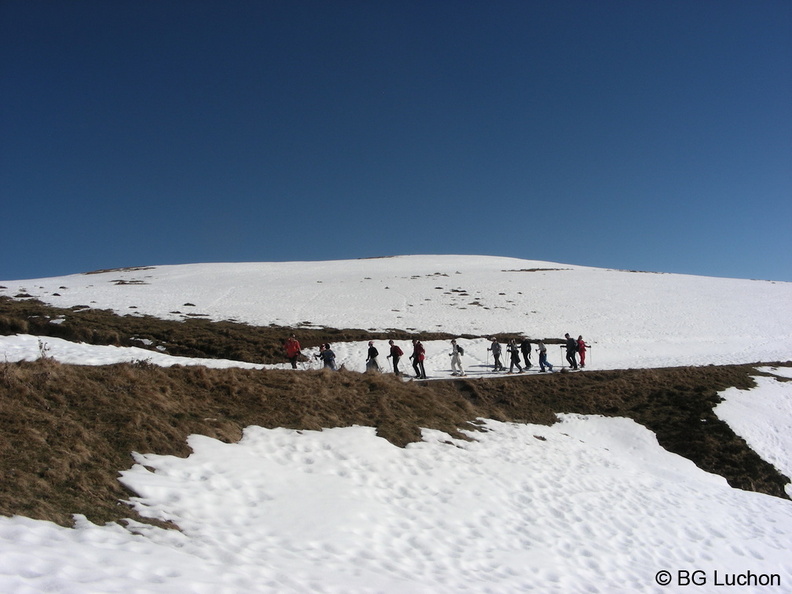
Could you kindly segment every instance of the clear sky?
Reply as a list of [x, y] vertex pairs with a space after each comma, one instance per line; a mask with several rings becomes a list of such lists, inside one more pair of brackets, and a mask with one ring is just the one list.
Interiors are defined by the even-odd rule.
[[0, 237], [0, 280], [60, 275], [112, 267], [223, 261], [325, 260], [404, 254], [491, 254], [602, 267], [792, 281], [792, 1], [626, 0], [490, 0], [248, 0], [0, 0], [0, 190], [3, 216]]

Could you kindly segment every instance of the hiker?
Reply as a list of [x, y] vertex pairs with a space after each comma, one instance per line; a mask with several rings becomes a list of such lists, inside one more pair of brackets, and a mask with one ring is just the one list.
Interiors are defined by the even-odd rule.
[[575, 355], [577, 351], [577, 342], [567, 333], [565, 334], [566, 344], [565, 343], [566, 351], [566, 359], [572, 369], [577, 370], [578, 366]]
[[532, 365], [530, 360], [531, 350], [531, 343], [529, 339], [525, 338], [521, 342], [519, 346], [524, 360], [526, 370], [530, 369]]
[[584, 368], [585, 367], [586, 351], [588, 346], [584, 341], [582, 335], [579, 335], [577, 342], [577, 351], [579, 354], [580, 362], [579, 367]]
[[374, 342], [370, 341], [368, 344], [368, 350], [366, 362], [366, 371], [375, 371], [377, 372], [381, 371], [377, 361], [378, 351], [374, 346]]
[[301, 353], [301, 345], [294, 334], [285, 341], [284, 346], [286, 357], [290, 362], [293, 369], [297, 369], [297, 360]]
[[398, 366], [401, 356], [403, 356], [403, 351], [399, 346], [395, 344], [393, 340], [389, 340], [390, 350], [390, 354], [386, 357], [392, 359], [394, 374], [401, 375], [401, 373]]
[[323, 361], [324, 368], [328, 368], [335, 371], [336, 369], [335, 357], [335, 353], [333, 352], [329, 343], [321, 344], [319, 354], [315, 356]]
[[425, 350], [421, 342], [417, 339], [413, 339], [413, 354], [409, 357], [413, 361], [412, 365], [418, 379], [426, 379], [425, 366], [424, 368]]
[[461, 362], [461, 356], [464, 352], [464, 349], [458, 345], [455, 339], [451, 339], [451, 344], [452, 350], [450, 354], [451, 358], [451, 363], [452, 375], [457, 376], [465, 376], [465, 374]]
[[494, 359], [494, 364], [493, 371], [498, 371], [505, 370], [505, 367], [501, 363], [500, 359], [501, 351], [501, 346], [498, 342], [496, 337], [492, 338], [491, 347], [488, 348], [489, 351], [492, 351]]
[[318, 353], [314, 354], [314, 358], [317, 359], [322, 360], [322, 355], [326, 347], [325, 348], [325, 343], [320, 343], [318, 350]]
[[552, 373], [553, 367], [547, 360], [547, 351], [546, 347], [543, 342], [544, 341], [539, 341], [538, 344], [539, 360], [540, 368], [540, 372], [545, 372], [545, 367], [547, 367]]
[[510, 354], [510, 364], [509, 373], [513, 373], [513, 370], [516, 365], [519, 374], [524, 371], [520, 365], [520, 350], [516, 343], [515, 339], [511, 339], [508, 344], [507, 350]]

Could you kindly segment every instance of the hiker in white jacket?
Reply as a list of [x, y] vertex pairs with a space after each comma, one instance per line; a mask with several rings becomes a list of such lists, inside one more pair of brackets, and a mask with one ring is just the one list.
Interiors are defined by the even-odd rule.
[[458, 346], [455, 339], [452, 339], [451, 342], [452, 351], [450, 355], [451, 357], [451, 363], [452, 375], [459, 376], [464, 376], [465, 374], [461, 362], [461, 356], [464, 352], [462, 347]]

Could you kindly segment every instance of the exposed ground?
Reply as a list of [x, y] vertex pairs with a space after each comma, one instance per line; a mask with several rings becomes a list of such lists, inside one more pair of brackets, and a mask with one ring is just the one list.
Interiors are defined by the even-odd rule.
[[[0, 514], [21, 515], [70, 525], [75, 512], [99, 523], [137, 516], [122, 502], [131, 495], [117, 480], [118, 472], [133, 465], [132, 452], [189, 455], [186, 437], [195, 432], [226, 441], [238, 440], [246, 426], [316, 429], [357, 424], [376, 427], [379, 435], [400, 446], [420, 438], [420, 427], [439, 429], [458, 436], [457, 429], [474, 427], [479, 417], [550, 425], [561, 412], [630, 417], [656, 433], [661, 446], [695, 462], [702, 469], [724, 476], [732, 486], [786, 498], [784, 486], [790, 480], [764, 461], [712, 413], [720, 391], [728, 387], [752, 388], [755, 366], [717, 366], [640, 370], [593, 371], [503, 378], [404, 383], [390, 375], [370, 375], [351, 372], [221, 369], [194, 367], [161, 368], [145, 363], [98, 366], [70, 366], [44, 359], [34, 362], [0, 364]], [[257, 328], [229, 322], [214, 323], [203, 320], [169, 322], [141, 316], [120, 316], [96, 310], [58, 310], [30, 300], [0, 299], [0, 333], [26, 332], [97, 343], [141, 346], [139, 338], [165, 346], [170, 354], [228, 358], [258, 362], [280, 362], [280, 340], [293, 331], [286, 328]], [[360, 330], [293, 329], [306, 348], [322, 342], [385, 337]], [[393, 331], [386, 336], [403, 339], [414, 336]], [[442, 335], [421, 335], [421, 339], [446, 338]]]
[[[324, 343], [370, 340], [409, 340], [416, 337], [426, 340], [449, 339], [460, 336], [443, 333], [423, 333], [419, 335], [398, 329], [378, 333], [360, 329], [341, 329], [301, 326], [297, 328], [286, 328], [274, 325], [262, 327], [227, 321], [214, 322], [204, 319], [192, 318], [181, 321], [166, 320], [144, 315], [117, 315], [107, 310], [90, 309], [87, 305], [64, 308], [50, 307], [35, 299], [16, 299], [0, 296], [0, 335], [20, 333], [61, 338], [67, 340], [102, 345], [130, 346], [166, 352], [171, 355], [201, 358], [218, 358], [269, 364], [283, 362], [281, 342], [294, 333], [304, 348], [315, 348]], [[561, 343], [557, 338], [546, 338], [545, 344]], [[497, 335], [499, 339], [506, 339], [507, 335]]]

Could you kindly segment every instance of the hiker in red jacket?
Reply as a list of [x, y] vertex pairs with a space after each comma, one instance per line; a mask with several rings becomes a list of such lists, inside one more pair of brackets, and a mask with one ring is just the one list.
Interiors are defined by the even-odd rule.
[[588, 345], [584, 341], [582, 335], [577, 338], [577, 351], [579, 356], [580, 362], [580, 366], [581, 368], [585, 367], [586, 352]]
[[293, 334], [289, 339], [287, 339], [284, 345], [284, 348], [287, 359], [291, 362], [292, 369], [297, 369], [297, 362], [298, 358], [301, 353], [301, 348], [300, 344]]
[[399, 346], [395, 344], [393, 340], [389, 340], [390, 349], [390, 353], [387, 357], [392, 359], [394, 374], [401, 375], [401, 373], [398, 366], [400, 359], [404, 354], [402, 350]]
[[426, 375], [424, 366], [425, 350], [421, 342], [417, 339], [413, 339], [413, 353], [410, 357], [413, 361], [412, 365], [418, 379], [426, 379]]

